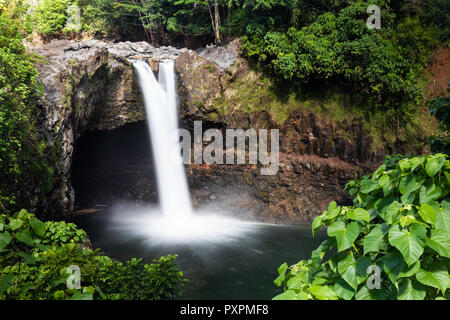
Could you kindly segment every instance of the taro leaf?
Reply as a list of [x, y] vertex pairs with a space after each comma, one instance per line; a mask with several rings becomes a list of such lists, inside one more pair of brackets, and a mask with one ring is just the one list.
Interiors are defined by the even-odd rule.
[[313, 221], [312, 225], [312, 229], [313, 237], [315, 236], [317, 232], [323, 225], [322, 220], [322, 216], [317, 216]]
[[435, 265], [429, 270], [421, 269], [417, 272], [416, 277], [419, 282], [425, 285], [433, 287], [440, 289], [444, 294], [446, 290], [450, 285], [449, 281], [449, 276], [447, 267], [444, 264], [440, 263]]
[[367, 273], [367, 269], [371, 263], [369, 258], [364, 256], [360, 256], [356, 261], [353, 256], [354, 255], [348, 254], [343, 260], [339, 261], [338, 266], [338, 270], [342, 277], [352, 288], [356, 290], [359, 284], [363, 282], [368, 276]]
[[351, 300], [355, 294], [355, 290], [345, 281], [343, 279], [339, 279], [334, 285], [334, 292], [335, 292], [337, 296], [345, 300]]
[[360, 192], [366, 194], [367, 194], [375, 190], [380, 188], [378, 181], [374, 180], [363, 180], [361, 183], [361, 187]]
[[421, 203], [427, 203], [434, 200], [438, 200], [441, 196], [442, 195], [442, 191], [440, 187], [436, 186], [435, 184], [431, 184], [431, 186], [427, 187], [428, 186], [424, 185], [420, 188], [419, 198]]
[[383, 194], [385, 198], [392, 190], [394, 186], [394, 182], [391, 180], [383, 186]]
[[424, 180], [417, 180], [415, 175], [411, 173], [406, 176], [402, 178], [400, 182], [399, 187], [400, 192], [404, 195], [407, 195], [414, 191], [418, 190], [422, 184]]
[[10, 224], [9, 224], [13, 232], [14, 231], [18, 229], [22, 226], [23, 222], [22, 220], [18, 219], [10, 219]]
[[380, 289], [375, 289], [369, 290], [366, 286], [362, 286], [360, 290], [356, 293], [355, 298], [357, 300], [386, 300], [386, 294], [384, 290]]
[[411, 169], [411, 171], [413, 171], [418, 167], [424, 163], [425, 159], [424, 157], [415, 157], [411, 159], [410, 158], [410, 162], [412, 166]]
[[338, 297], [332, 288], [328, 286], [325, 286], [313, 285], [310, 287], [310, 291], [313, 296], [320, 300], [338, 300]]
[[385, 216], [388, 209], [392, 204], [392, 203], [397, 202], [398, 198], [399, 197], [382, 197], [375, 202], [375, 207], [379, 215], [385, 220], [386, 220], [386, 217]]
[[279, 287], [281, 286], [285, 278], [286, 270], [287, 272], [288, 267], [287, 263], [283, 263], [278, 269], [277, 271], [278, 271], [279, 276], [274, 280], [274, 284], [278, 286]]
[[388, 224], [392, 224], [396, 219], [397, 214], [398, 214], [400, 209], [402, 206], [399, 202], [395, 201], [391, 204], [390, 204], [386, 211], [385, 215], [385, 219], [384, 219]]
[[307, 294], [303, 292], [297, 292], [293, 290], [287, 290], [284, 292], [274, 297], [272, 300], [309, 300], [309, 298]]
[[11, 285], [14, 279], [14, 275], [12, 274], [4, 274], [0, 279], [0, 294], [1, 294], [7, 290]]
[[441, 202], [442, 210], [440, 207], [439, 209], [435, 208], [436, 218], [436, 223], [435, 228], [438, 229], [445, 230], [450, 233], [450, 200], [446, 199]]
[[37, 259], [33, 256], [25, 252], [21, 251], [17, 253], [17, 254], [24, 259], [25, 264], [31, 265], [35, 264], [36, 260]]
[[319, 247], [313, 251], [312, 250], [311, 258], [312, 262], [317, 266], [320, 264], [326, 252], [330, 247], [330, 245], [331, 241], [327, 239], [328, 240], [323, 241]]
[[39, 236], [43, 236], [45, 234], [47, 227], [45, 223], [34, 217], [31, 219], [30, 220], [30, 224], [35, 233]]
[[390, 180], [388, 175], [383, 175], [378, 181], [378, 182], [380, 186], [381, 187], [383, 188], [389, 181]]
[[395, 284], [398, 277], [401, 272], [407, 268], [403, 258], [398, 252], [393, 252], [395, 253], [390, 253], [386, 255], [382, 258], [383, 266], [383, 268], [385, 272], [388, 276], [392, 283]]
[[358, 221], [362, 221], [369, 222], [370, 220], [370, 216], [369, 212], [364, 209], [360, 208], [356, 208], [356, 209], [351, 210], [347, 213], [347, 217], [350, 219]]
[[405, 194], [400, 198], [402, 205], [409, 204], [413, 204], [415, 200], [416, 196], [416, 192], [410, 192], [412, 193]]
[[299, 276], [295, 276], [288, 280], [286, 284], [288, 289], [296, 289], [300, 290], [304, 284], [304, 279], [301, 279], [303, 278]]
[[435, 224], [436, 219], [436, 215], [435, 211], [432, 206], [429, 205], [425, 203], [423, 203], [419, 209], [418, 212], [422, 219], [427, 223], [431, 224]]
[[357, 238], [360, 232], [359, 226], [355, 221], [347, 225], [341, 221], [339, 221], [334, 223], [329, 226], [327, 232], [328, 236], [336, 238], [338, 248], [338, 252], [340, 252], [351, 247], [353, 243]]
[[437, 229], [435, 230], [431, 230], [431, 237], [426, 239], [426, 245], [431, 248], [435, 251], [440, 255], [447, 258], [450, 258], [450, 233], [446, 230]]
[[335, 201], [333, 201], [329, 204], [326, 216], [326, 219], [332, 219], [339, 215], [340, 211], [340, 207], [338, 207]]
[[388, 232], [389, 228], [390, 227], [386, 224], [378, 224], [372, 229], [370, 233], [365, 236], [363, 240], [364, 251], [364, 255], [365, 255], [369, 252], [378, 252], [383, 242], [384, 235]]
[[445, 161], [445, 158], [443, 157], [435, 157], [437, 158], [432, 158], [428, 160], [425, 166], [425, 170], [427, 174], [429, 177], [433, 177], [443, 166]]
[[408, 278], [416, 274], [420, 268], [421, 264], [420, 265], [420, 260], [419, 260], [409, 267], [406, 266], [406, 264], [404, 264], [404, 269], [398, 274], [398, 278]]
[[418, 260], [422, 254], [424, 250], [424, 248], [427, 230], [423, 225], [414, 224], [409, 227], [409, 230], [405, 229], [401, 230], [398, 224], [390, 229], [388, 238], [390, 244], [398, 249], [403, 256], [409, 267]]
[[426, 291], [424, 286], [420, 283], [414, 280], [412, 282], [411, 279], [402, 279], [399, 284], [399, 293], [397, 297], [398, 300], [422, 300], [424, 299], [426, 295]]
[[11, 239], [11, 235], [6, 231], [1, 233], [0, 234], [0, 252], [10, 243]]
[[399, 161], [398, 164], [401, 170], [401, 171], [405, 172], [409, 169], [411, 168], [411, 164], [409, 160], [410, 159], [403, 159]]
[[35, 244], [30, 232], [28, 229], [26, 229], [20, 232], [15, 234], [16, 239], [23, 243], [24, 243], [29, 246], [34, 246], [34, 244]]

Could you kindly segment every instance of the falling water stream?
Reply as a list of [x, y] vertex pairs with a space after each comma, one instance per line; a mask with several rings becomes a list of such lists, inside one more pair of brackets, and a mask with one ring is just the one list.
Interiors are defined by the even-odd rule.
[[151, 69], [147, 63], [138, 60], [133, 62], [137, 72], [138, 78], [144, 98], [145, 107], [155, 163], [159, 198], [162, 212], [166, 217], [174, 219], [184, 219], [191, 216], [192, 208], [185, 174], [179, 149], [177, 150], [178, 142], [176, 138], [178, 127], [176, 90], [174, 72], [174, 64], [172, 60], [162, 61], [159, 66], [159, 83], [156, 79]]

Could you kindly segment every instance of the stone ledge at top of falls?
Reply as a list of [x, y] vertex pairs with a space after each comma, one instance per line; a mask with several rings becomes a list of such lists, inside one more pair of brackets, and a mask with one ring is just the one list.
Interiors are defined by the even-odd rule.
[[[77, 116], [88, 115], [88, 123], [81, 123], [81, 128], [96, 129], [112, 129], [130, 122], [144, 119], [144, 111], [132, 67], [129, 59], [145, 59], [154, 71], [158, 71], [158, 61], [164, 59], [172, 59], [176, 61], [176, 70], [178, 77], [180, 104], [189, 106], [184, 114], [193, 114], [199, 112], [196, 106], [200, 100], [203, 105], [208, 105], [217, 95], [220, 90], [219, 79], [224, 70], [231, 66], [238, 56], [238, 45], [236, 40], [223, 47], [211, 46], [195, 51], [184, 48], [179, 49], [169, 46], [155, 47], [146, 42], [126, 42], [112, 43], [95, 40], [76, 41], [66, 40], [52, 40], [51, 42], [27, 44], [28, 49], [41, 56], [45, 61], [36, 65], [44, 91], [42, 103], [45, 110], [46, 126], [54, 130], [61, 126], [60, 120], [66, 118], [62, 113], [75, 112]], [[93, 84], [95, 88], [86, 88], [87, 83]]]
[[49, 212], [58, 213], [69, 213], [73, 210], [74, 194], [70, 180], [73, 150], [77, 140], [86, 130], [107, 130], [116, 128], [125, 124], [145, 119], [145, 113], [139, 88], [130, 59], [145, 59], [156, 72], [158, 68], [158, 61], [162, 59], [174, 59], [178, 82], [181, 116], [195, 115], [200, 118], [204, 113], [201, 106], [208, 106], [220, 93], [220, 82], [225, 69], [231, 65], [237, 57], [237, 39], [224, 47], [211, 46], [197, 52], [185, 48], [179, 49], [172, 47], [155, 47], [145, 42], [128, 42], [112, 43], [95, 40], [76, 41], [68, 40], [53, 40], [47, 43], [38, 42], [26, 43], [27, 49], [42, 57], [42, 61], [35, 63], [43, 89], [43, 95], [39, 102], [42, 112], [40, 122], [42, 131], [52, 147], [58, 145], [60, 162], [56, 169], [59, 180], [50, 200]]

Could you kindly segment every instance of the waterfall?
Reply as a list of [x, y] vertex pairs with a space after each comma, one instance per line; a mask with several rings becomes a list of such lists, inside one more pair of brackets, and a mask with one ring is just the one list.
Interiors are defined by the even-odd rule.
[[159, 69], [158, 82], [156, 79], [150, 67], [146, 62], [135, 60], [133, 64], [137, 73], [139, 83], [143, 95], [149, 132], [151, 141], [156, 173], [160, 205], [162, 211], [165, 217], [173, 219], [187, 218], [191, 215], [192, 207], [178, 140], [178, 113], [174, 64], [173, 60], [165, 60], [160, 62]]

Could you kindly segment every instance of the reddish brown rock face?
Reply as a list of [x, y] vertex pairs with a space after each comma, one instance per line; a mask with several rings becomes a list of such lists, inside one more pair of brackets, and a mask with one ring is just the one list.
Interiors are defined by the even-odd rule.
[[238, 216], [273, 223], [298, 224], [311, 222], [317, 215], [322, 213], [331, 201], [336, 201], [342, 203], [350, 203], [350, 198], [344, 188], [345, 184], [357, 173], [358, 168], [337, 158], [330, 158], [326, 159], [315, 156], [307, 156], [289, 155], [282, 153], [280, 157], [280, 171], [274, 176], [261, 176], [258, 166], [242, 165], [189, 165], [187, 169], [188, 177], [195, 204], [200, 207], [209, 205], [221, 208], [227, 208]]

